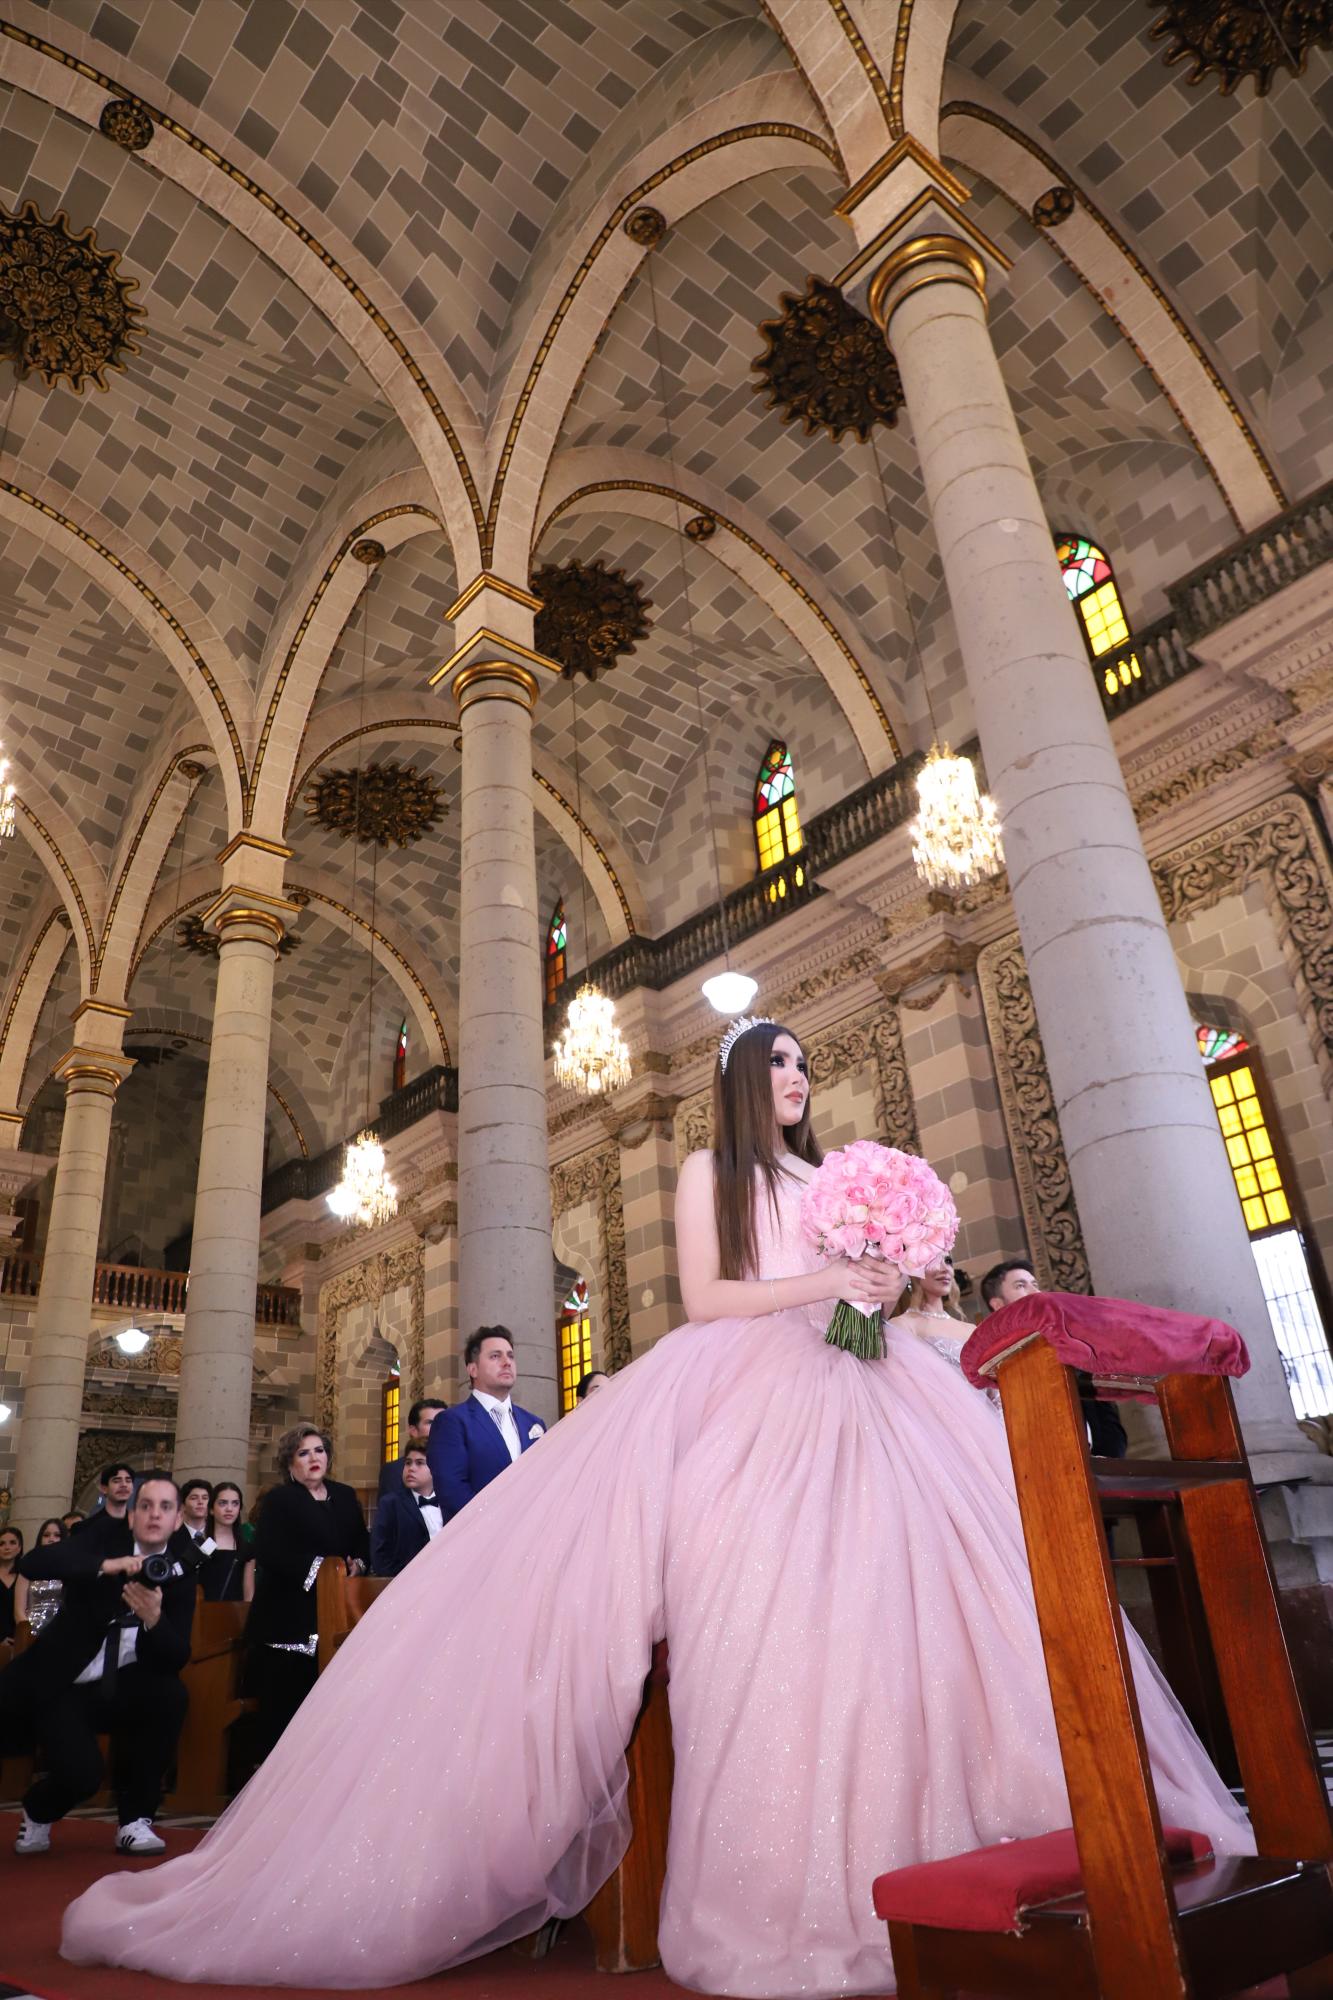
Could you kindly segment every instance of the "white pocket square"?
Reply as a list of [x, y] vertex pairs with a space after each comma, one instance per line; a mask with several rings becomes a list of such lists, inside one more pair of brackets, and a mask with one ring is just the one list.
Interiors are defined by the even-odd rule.
[[545, 1428], [541, 1423], [536, 1423], [531, 1426], [529, 1433], [529, 1440], [531, 1441], [545, 1434]]

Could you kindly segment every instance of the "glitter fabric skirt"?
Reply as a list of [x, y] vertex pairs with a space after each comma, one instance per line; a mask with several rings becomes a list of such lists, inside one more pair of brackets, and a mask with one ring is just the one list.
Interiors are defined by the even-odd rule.
[[[492, 1484], [393, 1582], [326, 1672], [265, 1765], [192, 1856], [99, 1880], [66, 1913], [65, 1956], [198, 1981], [381, 1989], [462, 1962], [583, 1908], [619, 1859], [627, 1837], [624, 1755], [654, 1641], [667, 1636], [676, 1773], [660, 1949], [673, 1979], [708, 1994], [767, 1996], [889, 1993], [893, 1975], [870, 1884], [882, 1870], [1068, 1824], [1068, 1811], [1002, 1422], [947, 1360], [906, 1331], [891, 1329], [886, 1359], [868, 1364], [825, 1345], [809, 1314], [683, 1327], [618, 1376]], [[1252, 1852], [1249, 1830], [1143, 1649], [1131, 1639], [1163, 1820], [1209, 1832], [1218, 1851]]]

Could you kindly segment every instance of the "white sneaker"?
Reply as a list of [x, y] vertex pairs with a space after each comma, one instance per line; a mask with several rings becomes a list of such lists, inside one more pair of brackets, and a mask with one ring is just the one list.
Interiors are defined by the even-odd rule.
[[51, 1824], [34, 1821], [24, 1809], [21, 1815], [21, 1825], [14, 1850], [17, 1855], [37, 1854], [49, 1851], [51, 1843]]
[[119, 1826], [115, 1845], [118, 1852], [139, 1855], [159, 1854], [165, 1851], [166, 1844], [154, 1831], [148, 1818], [141, 1818], [136, 1821]]

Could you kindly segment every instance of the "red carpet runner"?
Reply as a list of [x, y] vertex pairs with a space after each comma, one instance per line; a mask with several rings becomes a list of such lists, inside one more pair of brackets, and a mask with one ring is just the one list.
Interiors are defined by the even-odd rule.
[[[0, 1981], [44, 2000], [246, 2000], [247, 1995], [276, 1992], [284, 2000], [322, 2000], [328, 1989], [271, 1989], [158, 1981], [136, 1972], [71, 1966], [57, 1954], [60, 1921], [65, 1905], [103, 1873], [126, 1867], [152, 1867], [152, 1862], [132, 1863], [113, 1853], [114, 1827], [104, 1822], [69, 1820], [55, 1830], [50, 1855], [19, 1859], [11, 1853], [18, 1815], [0, 1814]], [[684, 1992], [659, 1970], [613, 1980], [596, 1974], [587, 1933], [575, 1923], [548, 1957], [534, 1962], [509, 1950], [410, 1986], [386, 1990], [407, 2000], [669, 2000]], [[168, 1854], [173, 1857], [198, 1843], [201, 1832], [167, 1829]]]

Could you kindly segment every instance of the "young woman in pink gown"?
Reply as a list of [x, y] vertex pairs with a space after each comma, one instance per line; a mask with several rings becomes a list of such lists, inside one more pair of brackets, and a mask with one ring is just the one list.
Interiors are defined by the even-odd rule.
[[[1068, 1824], [1069, 1816], [1003, 1425], [947, 1356], [888, 1322], [886, 1358], [867, 1364], [823, 1340], [834, 1299], [895, 1300], [903, 1282], [891, 1266], [822, 1266], [799, 1230], [800, 1191], [820, 1157], [811, 1134], [805, 1060], [793, 1035], [762, 1021], [741, 1030], [715, 1076], [717, 1148], [684, 1163], [677, 1198], [678, 1253], [688, 1324], [667, 1336], [485, 1489], [393, 1583], [345, 1644], [259, 1773], [191, 1856], [97, 1882], [65, 1915], [64, 1955], [196, 1981], [379, 1989], [458, 1964], [584, 1908], [627, 1842], [624, 1756], [654, 1642], [668, 1639], [675, 1774], [660, 1952], [674, 1981], [704, 1993], [773, 1999], [891, 1992], [892, 1970], [870, 1885], [882, 1870]], [[1252, 1852], [1251, 1832], [1148, 1656], [1130, 1637], [1163, 1819], [1207, 1832], [1220, 1852]]]

